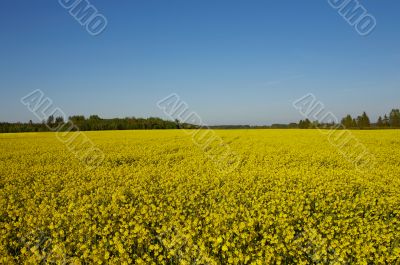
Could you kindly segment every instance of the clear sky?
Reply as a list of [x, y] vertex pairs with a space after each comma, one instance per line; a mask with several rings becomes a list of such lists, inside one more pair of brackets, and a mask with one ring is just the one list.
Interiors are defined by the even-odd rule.
[[35, 89], [41, 89], [54, 103], [68, 114], [97, 114], [105, 118], [130, 116], [143, 117], [155, 116], [164, 117], [156, 102], [174, 92], [180, 95], [193, 111], [197, 112], [207, 124], [266, 124], [296, 121], [303, 117], [291, 106], [294, 100], [311, 91], [328, 109], [341, 118], [345, 113], [356, 114], [366, 110], [373, 119], [395, 107], [400, 108], [400, 2], [396, 0], [365, 0], [360, 2], [378, 21], [375, 29], [369, 36], [361, 36], [326, 1], [270, 0], [220, 0], [174, 1], [149, 0], [89, 1], [107, 18], [108, 24], [104, 32], [97, 36], [91, 36], [57, 1], [1, 0], [0, 5], [0, 121], [27, 121], [36, 118], [20, 102], [20, 98]]

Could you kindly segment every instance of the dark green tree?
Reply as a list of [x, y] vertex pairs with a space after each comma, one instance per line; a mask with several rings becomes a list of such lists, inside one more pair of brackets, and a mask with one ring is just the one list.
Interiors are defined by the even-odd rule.
[[299, 128], [302, 129], [308, 129], [312, 127], [312, 124], [310, 120], [308, 119], [304, 120], [300, 120], [299, 123]]
[[392, 111], [391, 111], [389, 116], [390, 122], [390, 126], [394, 128], [399, 128], [400, 126], [400, 113], [399, 109], [392, 109]]
[[55, 120], [53, 115], [50, 115], [47, 120], [47, 125], [49, 126], [53, 125]]
[[363, 124], [364, 128], [370, 128], [371, 126], [370, 120], [367, 114], [365, 113], [367, 112], [363, 112], [362, 116]]
[[180, 129], [181, 125], [179, 120], [177, 119], [175, 119], [176, 127], [178, 129]]
[[353, 117], [352, 119], [351, 115], [347, 115], [346, 117], [342, 119], [341, 124], [346, 128], [350, 128], [354, 127], [353, 124]]
[[383, 124], [385, 128], [390, 127], [390, 121], [387, 115], [385, 113], [383, 120]]
[[379, 128], [383, 128], [384, 127], [384, 123], [382, 118], [380, 115], [377, 121], [377, 127]]
[[58, 124], [63, 124], [64, 122], [64, 118], [61, 116], [55, 118], [55, 123]]
[[350, 127], [354, 128], [357, 128], [357, 121], [354, 117], [352, 121], [352, 126]]
[[91, 115], [89, 118], [89, 120], [97, 120], [97, 121], [102, 119], [97, 115]]
[[358, 128], [363, 129], [370, 128], [370, 120], [367, 114], [366, 115], [366, 111], [365, 113], [364, 111], [362, 115], [357, 117], [357, 124]]

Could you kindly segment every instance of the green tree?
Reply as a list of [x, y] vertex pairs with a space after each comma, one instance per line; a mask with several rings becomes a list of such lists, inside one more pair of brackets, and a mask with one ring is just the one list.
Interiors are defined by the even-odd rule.
[[366, 111], [365, 113], [364, 111], [362, 115], [357, 117], [357, 124], [358, 128], [362, 129], [369, 128], [370, 128], [370, 120], [367, 114], [366, 115]]
[[385, 113], [383, 120], [383, 126], [387, 128], [388, 127], [390, 127], [390, 121], [387, 115]]
[[89, 118], [89, 120], [101, 120], [101, 118], [97, 115], [91, 115]]
[[304, 120], [300, 120], [299, 123], [299, 128], [304, 129], [308, 129], [312, 127], [312, 124], [310, 120], [308, 119]]
[[76, 116], [71, 116], [69, 117], [69, 121], [70, 121], [74, 123], [79, 123], [85, 121], [85, 117], [82, 115], [74, 115]]
[[47, 120], [47, 125], [49, 126], [53, 125], [55, 120], [53, 115], [50, 115]]
[[400, 127], [400, 113], [399, 109], [392, 109], [392, 111], [390, 113], [389, 117], [390, 121], [390, 125], [391, 127], [396, 128]]
[[63, 124], [64, 122], [64, 118], [61, 116], [55, 118], [55, 123], [58, 124]]
[[362, 116], [363, 122], [364, 129], [365, 128], [370, 128], [371, 126], [370, 120], [367, 114], [365, 113], [367, 112], [363, 112]]
[[354, 127], [353, 124], [353, 117], [352, 119], [351, 115], [347, 115], [346, 117], [342, 119], [341, 124], [346, 128], [350, 128]]
[[175, 119], [176, 128], [179, 129], [181, 128], [181, 124], [179, 120], [177, 119]]
[[383, 128], [384, 127], [384, 123], [382, 118], [380, 115], [377, 121], [377, 127], [379, 128]]
[[352, 126], [350, 127], [355, 128], [357, 127], [357, 121], [354, 117], [352, 121]]

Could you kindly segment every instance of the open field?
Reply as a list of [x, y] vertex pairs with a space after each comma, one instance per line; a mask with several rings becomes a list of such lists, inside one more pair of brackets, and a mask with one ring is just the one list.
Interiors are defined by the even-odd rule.
[[375, 156], [376, 162], [369, 170], [361, 171], [328, 142], [327, 137], [316, 130], [216, 130], [217, 134], [240, 156], [240, 162], [231, 171], [221, 172], [211, 158], [193, 142], [191, 136], [180, 130], [165, 131], [114, 131], [85, 133], [105, 154], [105, 160], [95, 169], [87, 168], [51, 133], [0, 134], [0, 264], [38, 264], [42, 262], [61, 264], [241, 264], [300, 264], [329, 263], [333, 264], [356, 263], [360, 264], [385, 263], [400, 263], [400, 131], [395, 130], [350, 132]]

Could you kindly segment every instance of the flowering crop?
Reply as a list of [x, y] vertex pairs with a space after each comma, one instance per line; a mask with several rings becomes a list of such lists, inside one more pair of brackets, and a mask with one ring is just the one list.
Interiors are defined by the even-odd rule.
[[180, 130], [166, 131], [125, 131], [87, 132], [88, 137], [106, 154], [103, 163], [95, 169], [87, 168], [57, 140], [53, 133], [0, 134], [0, 264], [248, 264], [373, 264], [395, 264], [400, 262], [400, 184], [399, 131], [355, 131], [354, 134], [376, 158], [376, 164], [367, 172], [360, 172], [332, 146], [324, 135], [315, 130], [219, 130], [215, 132], [241, 157], [240, 165], [223, 175], [205, 153], [192, 142], [191, 137]]

